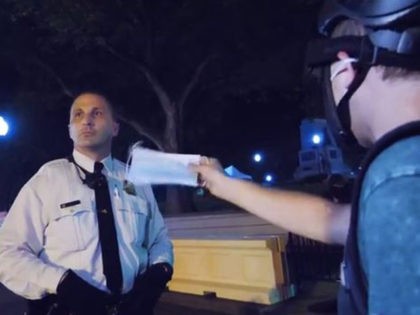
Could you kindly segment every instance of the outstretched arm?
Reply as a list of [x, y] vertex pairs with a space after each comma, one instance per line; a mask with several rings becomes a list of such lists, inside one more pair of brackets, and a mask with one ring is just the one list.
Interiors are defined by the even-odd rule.
[[263, 187], [257, 184], [247, 181], [226, 177], [217, 160], [213, 159], [204, 159], [200, 165], [191, 165], [191, 169], [199, 174], [203, 186], [207, 188], [213, 195], [230, 202], [271, 223], [299, 235], [317, 240], [322, 242], [334, 244], [344, 244], [346, 239], [349, 225], [350, 215], [350, 205], [346, 204], [337, 204], [316, 196], [299, 192], [284, 191], [277, 189]]

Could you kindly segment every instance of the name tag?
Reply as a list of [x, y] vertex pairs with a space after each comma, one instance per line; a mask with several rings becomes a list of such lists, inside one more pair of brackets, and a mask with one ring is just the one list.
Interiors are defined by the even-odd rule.
[[73, 206], [80, 204], [81, 204], [81, 201], [79, 200], [73, 200], [75, 201], [71, 201], [66, 203], [60, 204], [60, 208], [62, 209]]

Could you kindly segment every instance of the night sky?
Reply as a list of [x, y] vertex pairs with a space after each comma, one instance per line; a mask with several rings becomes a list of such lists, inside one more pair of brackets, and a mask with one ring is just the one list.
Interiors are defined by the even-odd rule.
[[[7, 117], [12, 125], [8, 137], [0, 139], [0, 172], [1, 206], [6, 208], [22, 184], [46, 161], [68, 155], [72, 146], [67, 134], [68, 111], [72, 98], [66, 94], [58, 78], [75, 93], [86, 90], [104, 91], [110, 97], [120, 113], [147, 125], [156, 132], [164, 128], [164, 117], [151, 87], [134, 66], [104, 50], [103, 41], [128, 59], [138, 64], [145, 64], [151, 69], [172, 99], [177, 100], [193, 75], [198, 65], [207, 55], [211, 59], [185, 103], [185, 113], [180, 151], [184, 153], [195, 153], [218, 157], [224, 166], [235, 165], [242, 171], [259, 178], [267, 171], [273, 171], [279, 182], [290, 180], [297, 163], [297, 153], [299, 149], [299, 124], [302, 118], [319, 114], [321, 105], [312, 85], [308, 92], [303, 69], [305, 46], [308, 40], [316, 35], [316, 14], [320, 1], [279, 1], [275, 0], [253, 1], [171, 1], [167, 0], [143, 1], [144, 7], [112, 7], [97, 1], [58, 1], [63, 8], [60, 12], [52, 0], [29, 8], [19, 0], [7, 1], [0, 5], [0, 26], [2, 51], [0, 55], [0, 115]], [[138, 134], [128, 124], [122, 123], [120, 135], [114, 144], [114, 155], [124, 160], [130, 144], [143, 138], [145, 144], [153, 148], [154, 144]], [[258, 150], [267, 156], [263, 165], [252, 164], [251, 155]], [[80, 3], [86, 6], [81, 12], [76, 5]]]

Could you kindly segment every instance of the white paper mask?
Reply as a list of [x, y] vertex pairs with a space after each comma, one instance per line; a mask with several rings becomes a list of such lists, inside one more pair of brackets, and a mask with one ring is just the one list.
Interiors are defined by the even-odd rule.
[[129, 160], [131, 159], [131, 166], [127, 162], [126, 179], [136, 185], [147, 184], [155, 185], [160, 184], [174, 184], [192, 186], [197, 186], [197, 174], [188, 169], [188, 164], [198, 164], [200, 159], [200, 155], [178, 154], [166, 153], [145, 148], [135, 144], [131, 149]]

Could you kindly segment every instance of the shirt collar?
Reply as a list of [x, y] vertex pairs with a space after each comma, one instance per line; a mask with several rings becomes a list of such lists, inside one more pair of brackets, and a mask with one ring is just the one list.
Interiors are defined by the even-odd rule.
[[[72, 154], [74, 159], [76, 163], [89, 172], [93, 172], [94, 170], [94, 165], [95, 161], [85, 155], [74, 149]], [[111, 155], [108, 155], [108, 156], [101, 160], [101, 161], [104, 165], [104, 170], [105, 168], [107, 173], [108, 173], [112, 172], [113, 168], [113, 160]]]

